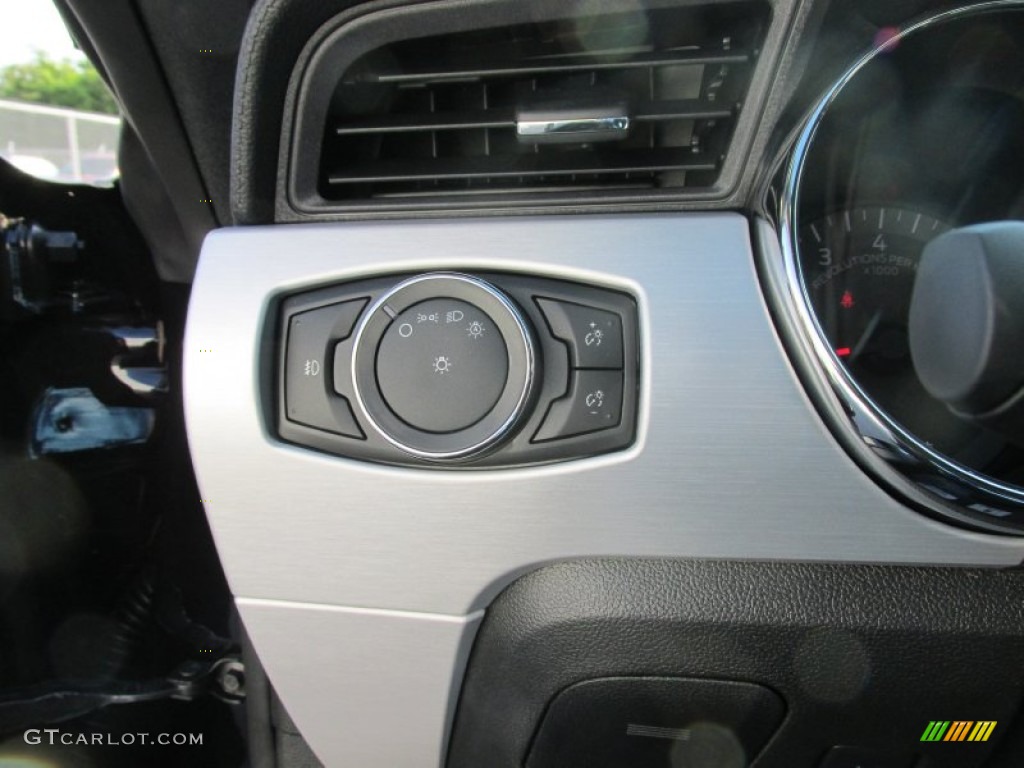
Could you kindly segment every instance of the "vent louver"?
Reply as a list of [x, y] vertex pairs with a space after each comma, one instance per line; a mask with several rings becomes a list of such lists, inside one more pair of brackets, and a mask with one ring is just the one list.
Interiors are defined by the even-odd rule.
[[[325, 200], [340, 202], [516, 195], [537, 197], [537, 193], [589, 193], [608, 190], [702, 188], [714, 184], [725, 156], [769, 16], [764, 5], [742, 3], [693, 8], [666, 8], [500, 27], [407, 40], [382, 47], [358, 59], [341, 77], [331, 101], [324, 132], [319, 175], [319, 193]], [[624, 129], [609, 137], [587, 131], [536, 140], [524, 134], [525, 119], [537, 114], [569, 118], [570, 129], [594, 114], [623, 112], [616, 125]]]

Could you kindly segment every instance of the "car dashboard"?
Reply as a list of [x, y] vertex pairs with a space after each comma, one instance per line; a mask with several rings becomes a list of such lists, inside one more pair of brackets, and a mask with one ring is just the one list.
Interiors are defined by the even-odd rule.
[[[183, 391], [190, 453], [219, 558], [251, 646], [272, 687], [279, 755], [311, 751], [325, 765], [559, 766], [563, 765], [954, 766], [1014, 765], [1024, 632], [1019, 601], [1024, 507], [1021, 231], [1024, 5], [1000, 1], [960, 7], [924, 2], [528, 2], [322, 3], [256, 2], [238, 51], [230, 152], [230, 222], [207, 236], [194, 270], [184, 344]], [[935, 720], [998, 724], [995, 737], [947, 744], [924, 737]]]

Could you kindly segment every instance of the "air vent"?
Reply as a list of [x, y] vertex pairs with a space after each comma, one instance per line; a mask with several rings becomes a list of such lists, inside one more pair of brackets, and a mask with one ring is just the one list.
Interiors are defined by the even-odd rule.
[[512, 25], [406, 40], [381, 47], [357, 59], [340, 77], [328, 109], [320, 159], [318, 191], [324, 201], [347, 202], [543, 196], [559, 193], [587, 194], [634, 190], [709, 189], [717, 180], [743, 103], [768, 18], [765, 4], [739, 3], [703, 7], [663, 8]]

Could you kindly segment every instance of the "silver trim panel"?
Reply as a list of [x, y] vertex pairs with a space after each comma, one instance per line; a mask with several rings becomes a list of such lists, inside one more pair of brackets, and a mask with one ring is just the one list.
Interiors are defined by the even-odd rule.
[[[1024, 541], [964, 531], [927, 518], [898, 503], [862, 472], [826, 429], [790, 367], [761, 296], [746, 219], [735, 213], [554, 217], [303, 225], [225, 229], [208, 236], [193, 287], [184, 352], [185, 409], [192, 457], [220, 558], [257, 650], [290, 713], [314, 749], [329, 765], [436, 765], [443, 746], [438, 688], [455, 684], [462, 672], [465, 631], [438, 630], [433, 616], [411, 619], [404, 612], [439, 614], [456, 621], [485, 607], [505, 585], [543, 563], [583, 556], [647, 556], [1013, 565], [1024, 559]], [[625, 290], [638, 298], [644, 372], [636, 445], [621, 453], [550, 466], [454, 473], [372, 465], [297, 448], [274, 439], [262, 364], [274, 355], [272, 308], [277, 295], [334, 281], [438, 269], [527, 272]], [[417, 731], [403, 750], [401, 740], [382, 738], [398, 720]], [[288, 601], [348, 607], [340, 611], [279, 603]]]
[[[790, 368], [761, 298], [745, 218], [727, 213], [336, 224], [220, 230], [208, 237], [192, 294], [184, 360], [186, 415], [193, 461], [221, 556], [235, 595], [459, 615], [482, 607], [516, 575], [553, 560], [583, 556], [624, 555], [1010, 565], [1021, 561], [1024, 542], [959, 531], [927, 519], [894, 501], [861, 472], [826, 430]], [[272, 349], [269, 306], [279, 292], [386, 272], [432, 271], [439, 268], [525, 271], [619, 288], [638, 297], [645, 371], [636, 445], [627, 452], [554, 466], [454, 473], [388, 467], [321, 455], [276, 441], [269, 430], [261, 381], [261, 354]]]
[[399, 768], [442, 765], [466, 662], [483, 613], [462, 617], [346, 608], [259, 600], [241, 599], [236, 602], [243, 623], [286, 709], [325, 766]]

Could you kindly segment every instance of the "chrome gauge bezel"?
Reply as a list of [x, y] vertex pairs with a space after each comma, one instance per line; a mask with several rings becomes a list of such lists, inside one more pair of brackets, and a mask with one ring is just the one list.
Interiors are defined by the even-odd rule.
[[912, 484], [926, 498], [930, 510], [945, 518], [986, 531], [1024, 535], [1024, 488], [1004, 483], [969, 468], [936, 451], [898, 424], [859, 384], [836, 355], [815, 313], [800, 259], [799, 220], [801, 184], [807, 159], [824, 118], [846, 87], [872, 61], [905, 38], [933, 26], [971, 16], [1011, 10], [1024, 10], [1024, 3], [1019, 0], [998, 0], [946, 11], [907, 26], [864, 55], [831, 86], [805, 119], [787, 153], [788, 160], [777, 205], [778, 231], [789, 308], [796, 317], [796, 329], [813, 353], [812, 360], [821, 368], [846, 417], [842, 428], [853, 434], [895, 476]]

